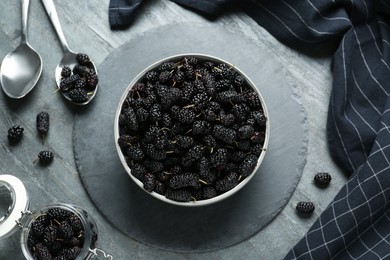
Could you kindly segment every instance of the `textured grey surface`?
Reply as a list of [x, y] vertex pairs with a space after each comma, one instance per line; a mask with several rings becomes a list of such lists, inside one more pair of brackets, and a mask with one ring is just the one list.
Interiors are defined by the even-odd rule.
[[[277, 216], [259, 232], [250, 238], [236, 245], [212, 252], [188, 254], [176, 253], [151, 247], [130, 239], [107, 221], [91, 201], [79, 177], [74, 158], [72, 138], [74, 114], [85, 112], [70, 107], [59, 93], [55, 93], [54, 69], [63, 55], [61, 45], [40, 1], [31, 1], [29, 21], [29, 43], [41, 54], [43, 61], [43, 74], [35, 89], [21, 100], [9, 100], [0, 92], [0, 174], [12, 174], [20, 178], [25, 184], [30, 194], [32, 209], [55, 202], [66, 202], [79, 205], [95, 217], [99, 230], [99, 246], [114, 254], [117, 259], [263, 259], [267, 260], [282, 259], [289, 249], [297, 243], [345, 182], [345, 177], [332, 161], [327, 150], [325, 130], [329, 95], [333, 78], [330, 70], [331, 56], [308, 56], [291, 49], [281, 44], [265, 30], [243, 13], [229, 14], [213, 21], [208, 20], [169, 1], [150, 1], [143, 7], [135, 23], [128, 29], [121, 31], [110, 31], [107, 14], [108, 0], [98, 1], [62, 1], [54, 0], [64, 33], [71, 48], [88, 53], [98, 66], [117, 48], [130, 40], [136, 39], [151, 29], [170, 24], [191, 23], [197, 25], [226, 27], [235, 32], [244, 34], [262, 48], [266, 48], [281, 65], [292, 83], [294, 95], [298, 96], [307, 115], [308, 138], [307, 161], [300, 181], [289, 202]], [[0, 60], [20, 43], [21, 20], [20, 15], [20, 1], [0, 1]], [[16, 235], [5, 240], [0, 240], [0, 259], [23, 259], [19, 242], [19, 237]], [[51, 127], [44, 147], [35, 129], [35, 115], [42, 110], [49, 110], [51, 118]], [[312, 200], [317, 206], [312, 218], [299, 218], [291, 205], [301, 200]], [[22, 124], [25, 128], [25, 136], [18, 146], [9, 146], [5, 133], [12, 124]], [[42, 148], [52, 149], [55, 154], [55, 161], [48, 167], [40, 167], [31, 163]], [[326, 189], [319, 189], [312, 184], [312, 179], [316, 171], [328, 171], [333, 175], [332, 184]], [[96, 166], [101, 167], [106, 161], [100, 162], [96, 161]], [[93, 101], [86, 110], [95, 109]]]
[[[304, 112], [293, 96], [292, 87], [283, 69], [267, 50], [258, 46], [242, 33], [235, 33], [219, 27], [201, 27], [188, 24], [162, 26], [150, 31], [114, 50], [99, 68], [101, 90], [95, 102], [94, 109], [76, 116], [74, 130], [74, 145], [76, 161], [83, 183], [95, 205], [111, 223], [130, 237], [143, 243], [172, 251], [195, 252], [216, 250], [241, 242], [255, 234], [280, 212], [291, 196], [301, 176], [306, 157], [307, 141]], [[134, 184], [123, 168], [116, 153], [113, 135], [114, 118], [119, 99], [132, 79], [147, 66], [162, 58], [172, 55], [191, 52], [207, 54], [219, 57], [230, 62], [247, 74], [262, 94], [268, 109], [271, 128], [270, 143], [264, 160], [258, 171], [249, 184], [232, 197], [216, 204], [200, 208], [188, 208], [166, 204], [149, 196]], [[96, 162], [101, 162], [100, 167], [96, 167]], [[223, 42], [233, 42], [229, 46]], [[263, 61], [260, 65], [257, 60]], [[211, 35], [215, 36], [210, 40]]]

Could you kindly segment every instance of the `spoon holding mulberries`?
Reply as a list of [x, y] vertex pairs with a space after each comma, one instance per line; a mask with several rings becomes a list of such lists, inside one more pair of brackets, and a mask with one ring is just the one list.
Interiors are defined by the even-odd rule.
[[98, 75], [95, 64], [93, 62], [87, 54], [75, 52], [70, 49], [68, 45], [61, 27], [53, 0], [42, 0], [44, 6], [53, 26], [55, 29], [64, 50], [64, 54], [61, 60], [55, 70], [55, 78], [58, 89], [67, 100], [76, 105], [86, 105], [92, 101], [96, 94], [98, 87]]

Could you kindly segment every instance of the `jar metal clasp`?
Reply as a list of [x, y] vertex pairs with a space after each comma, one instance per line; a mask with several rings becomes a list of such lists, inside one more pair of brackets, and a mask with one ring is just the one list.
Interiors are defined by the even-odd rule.
[[113, 256], [109, 254], [108, 254], [103, 250], [98, 248], [90, 249], [89, 247], [89, 250], [90, 254], [91, 253], [89, 258], [88, 256], [88, 259], [92, 259], [96, 257], [97, 255], [98, 257], [100, 252], [104, 258], [107, 259], [113, 260]]
[[28, 210], [23, 210], [25, 211], [21, 211], [21, 218], [17, 220], [15, 220], [16, 223], [18, 227], [22, 229], [23, 227], [24, 229], [23, 222], [23, 218], [27, 215], [31, 215], [32, 213], [32, 211]]

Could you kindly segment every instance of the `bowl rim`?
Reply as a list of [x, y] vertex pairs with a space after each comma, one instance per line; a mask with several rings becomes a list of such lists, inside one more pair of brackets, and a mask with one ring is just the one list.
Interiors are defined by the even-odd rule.
[[[114, 141], [117, 153], [122, 165], [126, 171], [126, 172], [138, 187], [151, 196], [161, 201], [174, 205], [189, 207], [193, 207], [210, 205], [221, 201], [233, 195], [243, 188], [253, 177], [258, 170], [264, 158], [268, 148], [270, 132], [270, 124], [269, 115], [263, 96], [249, 77], [235, 65], [225, 60], [212, 55], [200, 53], [193, 53], [184, 53], [167, 56], [152, 63], [136, 75], [123, 92], [118, 104], [115, 115], [114, 126]], [[168, 61], [181, 59], [189, 56], [198, 58], [199, 59], [205, 59], [216, 62], [227, 64], [243, 76], [250, 86], [257, 94], [261, 102], [263, 112], [266, 117], [265, 140], [263, 146], [263, 150], [258, 158], [256, 166], [252, 173], [239, 182], [239, 184], [232, 189], [213, 198], [197, 201], [181, 202], [172, 200], [154, 191], [150, 192], [145, 190], [143, 187], [143, 183], [137, 178], [131, 174], [130, 168], [127, 164], [126, 160], [118, 143], [119, 133], [119, 116], [122, 110], [123, 103], [125, 100], [130, 90], [138, 81], [144, 77], [145, 73], [157, 67], [163, 63]]]

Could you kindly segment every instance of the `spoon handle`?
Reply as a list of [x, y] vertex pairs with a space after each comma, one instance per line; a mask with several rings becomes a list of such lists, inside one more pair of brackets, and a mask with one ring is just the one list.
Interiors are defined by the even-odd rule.
[[62, 45], [64, 52], [70, 52], [68, 45], [61, 27], [58, 17], [53, 0], [42, 0], [43, 3], [47, 13], [50, 19], [52, 24], [55, 29], [58, 36]]
[[23, 42], [27, 42], [27, 32], [28, 34], [27, 25], [28, 15], [30, 0], [21, 0], [22, 8], [22, 30], [21, 41]]

